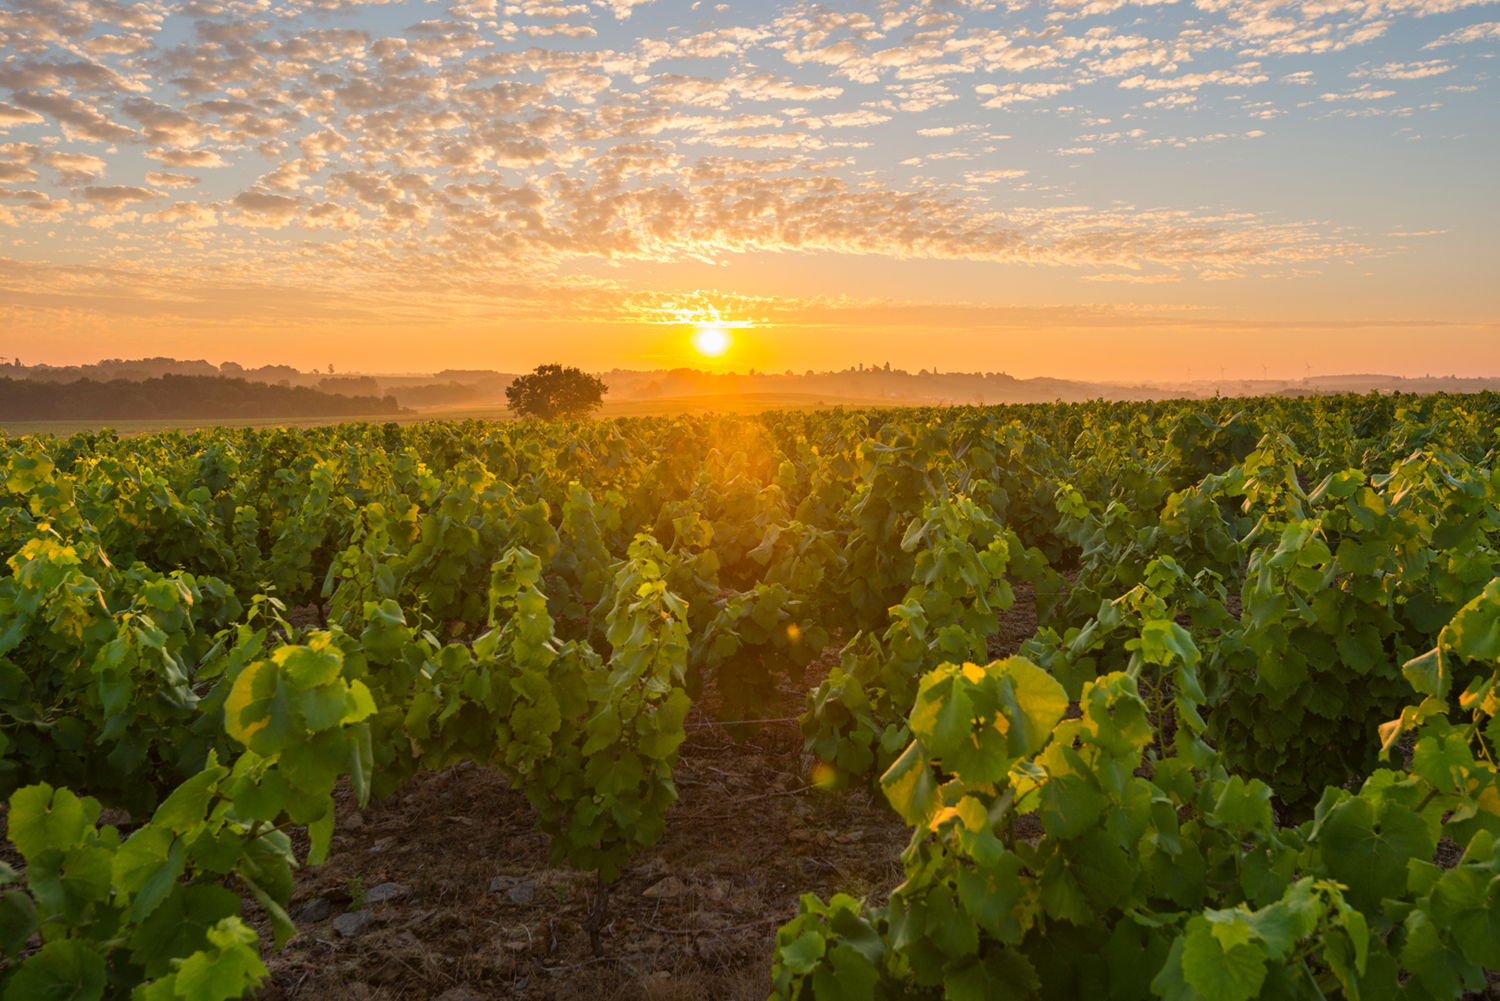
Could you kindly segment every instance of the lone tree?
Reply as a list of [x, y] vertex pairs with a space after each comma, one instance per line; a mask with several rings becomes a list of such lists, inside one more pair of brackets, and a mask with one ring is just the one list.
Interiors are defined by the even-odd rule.
[[576, 368], [564, 368], [559, 364], [539, 365], [534, 373], [517, 378], [506, 390], [508, 408], [519, 417], [537, 417], [545, 420], [586, 417], [593, 410], [602, 406], [602, 397], [609, 389], [603, 381]]

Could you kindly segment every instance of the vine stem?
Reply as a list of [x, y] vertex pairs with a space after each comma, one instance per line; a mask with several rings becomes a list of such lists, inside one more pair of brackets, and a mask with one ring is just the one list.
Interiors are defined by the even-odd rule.
[[1326, 1001], [1326, 996], [1321, 989], [1307, 964], [1306, 957], [1299, 958], [1299, 964], [1320, 1001]]
[[596, 958], [602, 957], [603, 953], [602, 932], [607, 922], [607, 907], [610, 883], [605, 880], [601, 871], [597, 875], [595, 904], [585, 923], [585, 928], [588, 932], [593, 953]]

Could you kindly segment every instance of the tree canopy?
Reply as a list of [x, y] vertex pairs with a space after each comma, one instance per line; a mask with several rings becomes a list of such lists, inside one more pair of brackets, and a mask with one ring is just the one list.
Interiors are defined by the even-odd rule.
[[508, 408], [519, 417], [535, 417], [547, 420], [587, 417], [592, 410], [602, 407], [602, 397], [609, 389], [602, 380], [575, 367], [565, 368], [558, 364], [545, 364], [537, 367], [534, 373], [518, 377], [506, 391]]

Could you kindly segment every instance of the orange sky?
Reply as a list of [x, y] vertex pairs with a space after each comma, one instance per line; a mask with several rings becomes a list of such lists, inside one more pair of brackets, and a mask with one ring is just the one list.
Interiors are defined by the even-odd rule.
[[[420, 290], [328, 292], [262, 285], [195, 287], [190, 295], [109, 286], [95, 273], [63, 293], [39, 290], [22, 293], [5, 309], [6, 347], [29, 364], [87, 362], [106, 357], [174, 356], [315, 368], [377, 372], [433, 371], [447, 367], [523, 370], [554, 359], [595, 369], [695, 367], [723, 371], [843, 368], [859, 362], [917, 369], [1006, 371], [1017, 376], [1049, 375], [1089, 379], [1180, 379], [1217, 377], [1221, 365], [1227, 378], [1301, 378], [1305, 373], [1500, 374], [1500, 329], [1478, 308], [1435, 316], [1351, 296], [1335, 307], [1297, 301], [1209, 304], [1127, 285], [1125, 294], [1064, 305], [1037, 294], [1035, 305], [989, 305], [890, 297], [739, 296], [716, 290], [676, 297], [565, 283], [503, 299], [444, 301], [444, 295]], [[723, 356], [710, 359], [695, 349], [692, 335], [721, 315], [732, 346]], [[894, 287], [906, 273], [939, 263], [864, 259], [868, 271], [890, 273]], [[1025, 274], [1060, 284], [1048, 270], [1030, 267]], [[58, 275], [45, 271], [38, 283], [56, 283]], [[805, 267], [824, 255], [798, 255]]]

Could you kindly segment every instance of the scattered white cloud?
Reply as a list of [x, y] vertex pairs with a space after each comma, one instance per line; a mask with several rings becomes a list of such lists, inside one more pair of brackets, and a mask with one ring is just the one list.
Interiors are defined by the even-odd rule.
[[1015, 102], [1032, 102], [1073, 90], [1073, 85], [1068, 83], [1031, 83], [1027, 84], [1010, 83], [1003, 85], [985, 84], [976, 86], [975, 90], [978, 94], [991, 98], [982, 105], [987, 108], [1002, 108]]
[[102, 206], [108, 211], [113, 211], [127, 204], [155, 200], [163, 197], [161, 193], [150, 189], [126, 185], [111, 185], [109, 186], [86, 186], [80, 193], [82, 198]]
[[1121, 282], [1139, 284], [1153, 284], [1179, 282], [1183, 280], [1180, 275], [1158, 274], [1151, 275], [1122, 273], [1103, 273], [1099, 274], [1081, 276], [1082, 280], [1094, 282]]
[[1475, 24], [1446, 34], [1425, 45], [1424, 50], [1448, 45], [1461, 44], [1483, 40], [1500, 38], [1500, 21]]
[[57, 170], [60, 182], [67, 183], [88, 181], [103, 177], [108, 165], [104, 159], [88, 154], [57, 151], [50, 151], [42, 157], [43, 162]]
[[1370, 77], [1382, 79], [1405, 80], [1413, 80], [1433, 76], [1450, 71], [1455, 67], [1443, 60], [1433, 60], [1407, 63], [1393, 62], [1378, 66], [1361, 66], [1347, 75], [1352, 78]]
[[[1181, 275], [1135, 273], [1143, 262], [1174, 268], [1216, 261], [1228, 277], [1264, 261], [1320, 259], [1360, 249], [1316, 226], [1279, 226], [1261, 215], [1049, 208], [1069, 179], [1099, 168], [1084, 158], [1112, 146], [1123, 157], [1265, 136], [1244, 127], [1289, 115], [1412, 114], [1381, 81], [1417, 81], [1473, 65], [1381, 49], [1423, 17], [1469, 7], [1472, 0], [1194, 0], [1055, 0], [1051, 3], [916, 0], [867, 8], [848, 0], [769, 7], [705, 3], [686, 21], [647, 0], [445, 0], [389, 28], [400, 7], [368, 17], [377, 0], [191, 0], [179, 6], [82, 0], [14, 0], [0, 15], [0, 191], [7, 224], [51, 233], [81, 259], [102, 252], [96, 229], [128, 234], [165, 267], [216, 269], [244, 255], [288, 276], [336, 268], [373, 282], [432, 275], [544, 274], [569, 259], [702, 259], [747, 250], [796, 250], [1105, 265], [1090, 281], [1177, 282]], [[1355, 78], [1297, 109], [1266, 83], [1300, 84]], [[1500, 38], [1498, 22], [1447, 32], [1427, 48]], [[903, 187], [882, 173], [892, 162], [923, 171]], [[1206, 123], [1207, 107], [1240, 120]], [[1001, 148], [997, 128], [1023, 137]]]
[[1018, 169], [993, 169], [978, 171], [966, 171], [963, 175], [964, 179], [972, 183], [994, 183], [1004, 180], [1018, 179], [1027, 175], [1029, 171]]
[[1270, 79], [1266, 74], [1233, 70], [1215, 70], [1204, 73], [1185, 74], [1175, 77], [1148, 78], [1144, 75], [1137, 75], [1121, 81], [1117, 86], [1123, 89], [1144, 89], [1148, 91], [1171, 91], [1194, 90], [1206, 84], [1225, 86], [1252, 86]]
[[152, 149], [145, 151], [145, 155], [160, 162], [169, 167], [180, 168], [207, 168], [224, 166], [225, 162], [217, 152], [204, 150], [170, 149]]
[[0, 102], [0, 131], [12, 125], [41, 123], [45, 121], [42, 115], [32, 111], [16, 107], [4, 102]]
[[194, 186], [201, 183], [201, 178], [194, 177], [187, 175], [158, 171], [149, 171], [144, 175], [147, 182], [158, 187], [164, 187], [177, 188]]
[[654, 0], [605, 0], [605, 4], [611, 9], [617, 19], [624, 20], [630, 17], [634, 8], [644, 6]]
[[1373, 89], [1371, 85], [1366, 84], [1355, 90], [1320, 94], [1320, 100], [1331, 102], [1350, 100], [1379, 100], [1390, 97], [1397, 93], [1393, 90], [1383, 90]]

